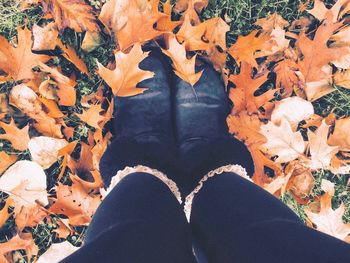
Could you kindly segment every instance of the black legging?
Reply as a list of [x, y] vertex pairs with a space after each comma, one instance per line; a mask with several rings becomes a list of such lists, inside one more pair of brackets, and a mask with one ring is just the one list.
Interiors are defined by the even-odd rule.
[[[182, 208], [173, 194], [163, 182], [154, 176], [144, 173], [134, 173], [121, 180], [104, 200], [98, 209], [88, 229], [84, 246], [75, 253], [61, 262], [105, 262], [128, 263], [185, 263], [200, 262], [227, 263], [231, 262], [244, 263], [299, 263], [303, 262], [314, 263], [345, 263], [350, 262], [350, 245], [340, 240], [305, 226], [295, 213], [274, 196], [253, 183], [233, 173], [225, 173], [209, 178], [194, 199], [190, 223], [188, 223]], [[201, 251], [195, 251], [198, 256], [196, 261], [192, 251], [193, 238]], [[206, 258], [202, 259], [201, 250]]]

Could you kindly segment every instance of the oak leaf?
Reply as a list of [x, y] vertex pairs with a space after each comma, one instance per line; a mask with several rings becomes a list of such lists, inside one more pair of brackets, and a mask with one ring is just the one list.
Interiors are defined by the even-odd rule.
[[15, 149], [21, 151], [23, 151], [27, 149], [30, 138], [29, 137], [29, 127], [28, 125], [24, 127], [21, 129], [18, 128], [12, 118], [9, 124], [3, 123], [5, 122], [0, 122], [0, 127], [5, 130], [5, 134], [0, 134], [0, 139], [7, 140], [11, 142], [11, 146]]
[[59, 69], [50, 67], [43, 63], [39, 63], [39, 66], [42, 71], [49, 73], [52, 78], [56, 81], [58, 89], [57, 91], [57, 95], [59, 99], [59, 104], [63, 106], [74, 106], [76, 102], [76, 92], [75, 87], [77, 83], [76, 82], [73, 78], [69, 78], [57, 70]]
[[88, 109], [87, 110], [83, 110], [83, 113], [81, 114], [76, 114], [79, 118], [90, 126], [95, 128], [97, 129], [101, 129], [100, 124], [105, 118], [105, 117], [99, 114], [103, 111], [105, 110], [103, 108], [102, 110], [101, 104], [98, 104], [94, 105], [90, 105]]
[[320, 199], [320, 205], [321, 207], [319, 213], [315, 213], [306, 208], [304, 209], [306, 214], [311, 221], [316, 225], [318, 230], [327, 234], [343, 240], [350, 234], [350, 224], [344, 224], [342, 217], [345, 211], [345, 207], [343, 203], [335, 210], [332, 209], [332, 204], [331, 200], [332, 198], [330, 194], [326, 192]]
[[262, 34], [257, 37], [258, 31], [254, 30], [246, 36], [239, 36], [235, 44], [232, 45], [229, 49], [229, 54], [236, 60], [237, 64], [242, 64], [240, 63], [244, 61], [248, 63], [254, 67], [258, 67], [257, 63], [255, 59], [259, 57], [264, 56], [263, 51], [271, 51], [272, 46], [271, 43], [271, 37], [266, 34]]
[[196, 82], [200, 79], [203, 71], [195, 73], [195, 65], [196, 55], [189, 59], [187, 59], [185, 47], [179, 43], [174, 35], [168, 35], [168, 49], [162, 49], [162, 52], [172, 59], [173, 66], [175, 74], [180, 78], [187, 82], [191, 85], [194, 86]]
[[26, 227], [34, 227], [40, 223], [48, 214], [42, 207], [41, 205], [24, 205], [19, 207], [15, 207], [14, 213], [15, 221], [17, 228], [17, 230], [21, 231]]
[[321, 125], [314, 133], [307, 129], [307, 136], [308, 134], [310, 152], [311, 158], [309, 166], [312, 170], [323, 169], [329, 169], [331, 164], [331, 160], [334, 155], [339, 151], [339, 146], [330, 146], [327, 141], [328, 137], [329, 125], [326, 124], [325, 120], [323, 120]]
[[53, 205], [48, 210], [52, 212], [58, 214], [63, 214], [67, 216], [70, 224], [74, 226], [83, 225], [87, 225], [91, 220], [92, 215], [94, 214], [101, 201], [100, 197], [97, 195], [90, 195], [79, 182], [73, 181], [72, 186], [64, 185], [60, 183], [56, 186], [57, 199]]
[[271, 122], [261, 126], [260, 133], [264, 135], [267, 139], [267, 142], [262, 145], [262, 150], [271, 156], [277, 155], [279, 157], [274, 161], [278, 163], [283, 163], [292, 161], [296, 159], [304, 153], [306, 147], [302, 136], [300, 132], [293, 132], [290, 124], [284, 117], [280, 121], [280, 125], [278, 126]]
[[333, 17], [331, 12], [327, 12], [326, 18], [318, 28], [312, 41], [304, 32], [300, 35], [296, 43], [297, 46], [304, 58], [298, 61], [298, 66], [304, 77], [306, 82], [312, 82], [322, 80], [330, 77], [324, 69], [324, 68], [330, 61], [334, 60], [348, 53], [347, 47], [335, 48], [329, 48], [327, 44], [328, 41], [336, 29], [337, 30], [341, 25], [341, 23], [333, 23], [332, 20]]
[[99, 30], [98, 25], [97, 27], [96, 19], [93, 14], [93, 10], [91, 5], [87, 4], [82, 0], [73, 0], [75, 1], [67, 0], [42, 0], [43, 11], [46, 13], [51, 13], [57, 26], [60, 31], [68, 27], [74, 30], [79, 33], [86, 31], [90, 31], [95, 32]]
[[265, 137], [260, 132], [261, 122], [256, 114], [250, 115], [245, 111], [243, 111], [236, 115], [229, 115], [227, 118], [227, 124], [229, 128], [229, 132], [235, 135], [236, 138], [244, 142], [248, 148], [252, 156], [254, 163], [254, 173], [253, 178], [254, 182], [261, 186], [266, 183], [271, 181], [265, 174], [264, 170], [264, 166], [268, 167], [279, 173], [281, 170], [280, 164], [274, 162], [268, 158], [262, 153], [260, 149], [262, 144], [263, 144], [267, 141]]
[[261, 107], [269, 101], [274, 98], [274, 90], [269, 90], [259, 96], [254, 96], [254, 94], [258, 89], [261, 85], [267, 81], [267, 73], [257, 78], [252, 78], [251, 76], [252, 68], [247, 62], [243, 62], [241, 66], [240, 75], [230, 75], [229, 81], [235, 84], [236, 88], [231, 88], [229, 96], [234, 105], [232, 111], [233, 114], [237, 113], [244, 110], [247, 110], [248, 114], [257, 113], [259, 112], [259, 107]]
[[125, 1], [121, 0], [112, 0], [105, 3], [102, 8], [99, 17], [102, 23], [114, 33], [116, 38], [116, 42], [118, 43], [121, 50], [124, 51], [136, 43], [143, 43], [149, 40], [153, 39], [162, 34], [162, 32], [155, 29], [154, 26], [160, 18], [166, 16], [158, 11], [158, 1], [136, 0]]
[[298, 87], [299, 78], [295, 72], [299, 69], [297, 65], [293, 60], [289, 59], [284, 59], [276, 64], [273, 70], [276, 74], [276, 82], [277, 88], [279, 88], [283, 97], [290, 97], [295, 89]]
[[254, 23], [257, 25], [261, 27], [265, 32], [270, 33], [274, 30], [273, 29], [279, 28], [283, 28], [282, 29], [288, 26], [289, 24], [283, 17], [276, 13], [270, 15], [265, 18], [260, 18]]
[[163, 4], [163, 12], [166, 16], [161, 17], [157, 22], [156, 27], [157, 30], [164, 32], [172, 32], [176, 27], [182, 23], [181, 21], [172, 21], [171, 18], [172, 10], [172, 6], [170, 2], [170, 0], [168, 0], [164, 3]]
[[18, 28], [18, 44], [16, 48], [12, 47], [3, 36], [0, 35], [0, 69], [17, 81], [26, 79], [30, 79], [34, 78], [32, 68], [38, 66], [38, 62], [44, 62], [48, 61], [51, 57], [44, 55], [33, 54], [31, 50], [33, 42], [32, 39], [32, 33], [26, 28], [22, 29]]
[[195, 10], [199, 13], [208, 5], [208, 0], [178, 0], [177, 2], [176, 0], [175, 10], [178, 12], [182, 12], [188, 9], [190, 3], [192, 4]]
[[141, 70], [138, 64], [148, 56], [149, 52], [143, 52], [140, 44], [135, 44], [128, 54], [121, 51], [115, 51], [115, 57], [116, 65], [114, 70], [111, 70], [98, 63], [98, 73], [106, 82], [111, 88], [114, 95], [117, 96], [123, 97], [136, 95], [144, 92], [147, 88], [136, 88], [137, 84], [143, 80], [153, 77], [154, 73], [149, 71]]
[[9, 262], [6, 258], [5, 255], [9, 253], [10, 252], [17, 250], [21, 250], [21, 249], [25, 250], [27, 258], [30, 259], [33, 255], [37, 255], [38, 251], [38, 248], [34, 242], [35, 241], [31, 238], [24, 239], [22, 238], [17, 234], [7, 242], [4, 243], [0, 243], [0, 262], [4, 263]]
[[64, 45], [58, 38], [56, 41], [56, 45], [60, 47], [62, 49], [63, 53], [63, 57], [65, 58], [75, 65], [81, 72], [86, 74], [86, 75], [90, 76], [87, 67], [85, 63], [77, 54], [74, 48], [70, 45]]

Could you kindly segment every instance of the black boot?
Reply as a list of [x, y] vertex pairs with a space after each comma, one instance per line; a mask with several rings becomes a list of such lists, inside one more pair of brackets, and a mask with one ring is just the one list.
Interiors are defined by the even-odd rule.
[[253, 175], [253, 162], [250, 153], [244, 144], [228, 133], [228, 128], [226, 122], [226, 118], [230, 111], [230, 106], [228, 97], [222, 80], [219, 74], [215, 71], [211, 65], [201, 61], [201, 65], [197, 66], [196, 71], [204, 70], [200, 79], [193, 87], [175, 75], [174, 79], [175, 99], [176, 134], [182, 171], [185, 175], [185, 180], [179, 184], [182, 189], [183, 194], [186, 194], [195, 187], [199, 180], [208, 172], [224, 165], [233, 164], [238, 164], [246, 168], [248, 175]]
[[110, 184], [111, 177], [115, 175], [117, 171], [124, 169], [127, 166], [132, 167], [138, 165], [142, 165], [159, 170], [167, 175], [171, 178], [175, 173], [176, 166], [175, 161], [175, 147], [171, 111], [170, 85], [171, 81], [171, 65], [165, 56], [159, 49], [153, 49], [145, 59], [140, 63], [139, 67], [143, 70], [155, 72], [154, 77], [141, 82], [136, 86], [149, 89], [143, 93], [129, 97], [115, 97], [114, 118], [113, 126], [115, 139], [107, 149], [102, 158], [100, 164], [100, 171], [106, 187]]

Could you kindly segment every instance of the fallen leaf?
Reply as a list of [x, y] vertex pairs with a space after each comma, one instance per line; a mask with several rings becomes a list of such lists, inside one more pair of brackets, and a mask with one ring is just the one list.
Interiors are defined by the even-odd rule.
[[267, 139], [267, 142], [262, 145], [262, 150], [271, 156], [277, 155], [278, 157], [274, 162], [280, 163], [289, 162], [298, 158], [304, 153], [305, 149], [305, 144], [302, 136], [300, 132], [293, 132], [290, 124], [284, 117], [280, 121], [280, 125], [276, 126], [273, 122], [269, 122], [266, 124], [261, 126], [260, 133], [264, 135]]
[[272, 38], [268, 35], [264, 35], [264, 34], [257, 36], [258, 32], [257, 30], [250, 32], [247, 36], [239, 36], [235, 44], [234, 44], [229, 48], [228, 52], [236, 61], [240, 65], [243, 61], [248, 63], [253, 67], [258, 67], [257, 63], [255, 59], [261, 56], [264, 56], [263, 51], [271, 51], [272, 46], [270, 42]]
[[56, 46], [56, 40], [58, 36], [58, 32], [55, 27], [55, 23], [51, 22], [46, 25], [42, 27], [39, 26], [35, 24], [33, 27], [32, 32], [33, 30], [34, 41], [33, 45], [32, 50], [38, 51], [47, 50], [54, 50]]
[[69, 218], [69, 223], [74, 226], [83, 225], [87, 225], [91, 220], [91, 218], [101, 201], [100, 196], [96, 195], [91, 195], [84, 189], [82, 185], [78, 182], [73, 181], [72, 186], [63, 185], [60, 182], [56, 188], [57, 198], [56, 202], [48, 210], [57, 214], [63, 214]]
[[347, 117], [347, 118], [336, 120], [335, 125], [334, 132], [330, 135], [328, 140], [327, 143], [332, 146], [338, 146], [339, 150], [346, 151], [350, 151], [350, 135], [349, 131], [350, 123], [350, 117]]
[[98, 124], [100, 123], [106, 118], [100, 114], [103, 110], [100, 104], [95, 104], [97, 105], [90, 105], [88, 109], [87, 110], [83, 110], [83, 113], [81, 114], [76, 114], [79, 118], [90, 126], [95, 128], [97, 129], [101, 129], [100, 125]]
[[[128, 1], [116, 0], [110, 0], [103, 5], [98, 19], [115, 34], [116, 41], [119, 45], [121, 50], [124, 51], [136, 43], [143, 43], [149, 40], [153, 39], [162, 34], [162, 32], [155, 29], [154, 26], [159, 19], [165, 15], [159, 12], [158, 11], [158, 1], [154, 1], [140, 0], [132, 0]], [[155, 2], [156, 8], [153, 5]]]
[[52, 14], [54, 19], [55, 23], [60, 31], [68, 27], [79, 33], [84, 31], [88, 31], [95, 32], [99, 30], [98, 25], [97, 27], [96, 19], [93, 14], [92, 6], [86, 3], [82, 0], [74, 0], [73, 2], [69, 0], [41, 0], [44, 12]]
[[133, 96], [144, 92], [147, 88], [136, 88], [137, 84], [143, 80], [154, 77], [154, 73], [149, 71], [141, 70], [138, 64], [148, 56], [149, 52], [143, 52], [140, 44], [135, 44], [129, 53], [124, 53], [121, 51], [115, 51], [115, 57], [116, 65], [114, 70], [111, 70], [98, 63], [98, 73], [106, 82], [111, 88], [115, 96], [125, 97], [128, 96]]
[[36, 205], [38, 200], [42, 205], [46, 206], [48, 203], [46, 188], [46, 176], [44, 171], [40, 165], [34, 162], [25, 160], [21, 160], [12, 165], [0, 178], [0, 190], [10, 194], [11, 198], [14, 200], [16, 208], [20, 208], [20, 206]]
[[0, 262], [4, 263], [9, 262], [6, 258], [5, 255], [16, 250], [25, 250], [28, 261], [31, 261], [29, 260], [33, 255], [37, 255], [38, 251], [38, 248], [34, 242], [35, 241], [31, 238], [27, 239], [23, 239], [17, 234], [7, 242], [3, 243], [0, 243]]
[[343, 215], [345, 210], [345, 207], [343, 203], [335, 210], [332, 209], [331, 199], [332, 199], [331, 195], [326, 192], [320, 199], [321, 209], [319, 213], [314, 213], [310, 211], [306, 208], [304, 209], [306, 214], [311, 221], [316, 225], [318, 230], [327, 234], [343, 240], [350, 234], [350, 224], [344, 224], [342, 220]]
[[0, 69], [17, 81], [27, 79], [34, 79], [32, 68], [38, 66], [39, 62], [47, 62], [51, 57], [44, 55], [33, 54], [31, 50], [33, 42], [31, 38], [33, 34], [26, 28], [22, 29], [18, 28], [18, 44], [16, 48], [12, 47], [3, 36], [0, 35]]
[[286, 119], [291, 125], [293, 131], [295, 131], [300, 121], [311, 117], [314, 113], [314, 109], [312, 103], [303, 99], [299, 97], [293, 96], [294, 97], [289, 97], [275, 103], [275, 107], [271, 115], [271, 120], [274, 124], [279, 125], [282, 119]]
[[9, 124], [3, 123], [5, 122], [0, 122], [0, 127], [5, 130], [5, 134], [0, 134], [0, 139], [7, 140], [11, 142], [11, 146], [15, 149], [21, 151], [27, 150], [29, 141], [30, 140], [28, 132], [29, 131], [29, 127], [28, 125], [24, 127], [21, 129], [18, 128], [12, 118]]
[[230, 89], [229, 97], [234, 105], [232, 111], [233, 114], [246, 110], [250, 114], [259, 112], [259, 108], [269, 101], [274, 98], [274, 93], [275, 91], [271, 89], [267, 91], [259, 96], [254, 96], [254, 94], [258, 89], [261, 85], [267, 81], [267, 72], [263, 75], [256, 78], [251, 77], [252, 68], [247, 62], [243, 62], [241, 66], [240, 75], [231, 75], [229, 79], [234, 85], [235, 83], [235, 88]]
[[77, 84], [75, 80], [71, 78], [69, 78], [58, 71], [58, 69], [49, 67], [43, 63], [39, 63], [39, 68], [40, 66], [41, 70], [48, 73], [53, 77], [57, 84], [58, 89], [57, 91], [57, 95], [59, 99], [59, 104], [63, 106], [74, 106], [76, 102], [76, 92], [75, 88], [76, 84]]
[[329, 127], [323, 119], [321, 126], [314, 133], [307, 129], [307, 133], [309, 140], [309, 144], [311, 159], [309, 165], [312, 170], [323, 169], [329, 169], [332, 157], [339, 151], [339, 146], [330, 146], [327, 142]]
[[172, 59], [173, 66], [175, 74], [180, 78], [192, 85], [193, 87], [198, 80], [199, 80], [201, 76], [203, 71], [195, 73], [195, 66], [196, 54], [191, 59], [187, 59], [185, 47], [178, 43], [174, 35], [169, 35], [168, 42], [168, 49], [162, 49], [163, 53]]
[[40, 137], [35, 137], [30, 140], [28, 144], [28, 147], [33, 161], [37, 162], [39, 164], [45, 169], [49, 168], [52, 164], [56, 162], [58, 158], [58, 151], [69, 143], [66, 140], [62, 139], [58, 139], [50, 137], [42, 136], [38, 136]]
[[276, 13], [275, 13], [266, 17], [257, 19], [258, 20], [254, 23], [259, 26], [263, 29], [264, 32], [271, 33], [274, 29], [279, 28], [283, 29], [289, 25], [288, 21], [286, 21], [283, 17]]

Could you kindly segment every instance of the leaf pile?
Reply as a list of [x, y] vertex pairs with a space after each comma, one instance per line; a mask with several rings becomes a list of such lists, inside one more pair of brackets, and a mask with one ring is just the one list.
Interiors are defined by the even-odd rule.
[[[0, 36], [0, 175], [0, 187], [3, 206], [0, 211], [0, 227], [5, 230], [0, 247], [0, 262], [14, 262], [21, 258], [35, 262], [44, 251], [43, 257], [57, 253], [60, 243], [67, 254], [74, 251], [66, 240], [76, 246], [80, 245], [83, 232], [101, 201], [100, 190], [103, 186], [98, 167], [99, 161], [112, 136], [109, 130], [113, 109], [113, 96], [132, 96], [144, 92], [148, 87], [135, 87], [140, 81], [152, 77], [154, 73], [140, 69], [139, 64], [149, 53], [142, 51], [142, 46], [160, 46], [164, 54], [171, 58], [174, 73], [194, 87], [202, 73], [194, 71], [198, 56], [210, 61], [223, 76], [232, 102], [232, 112], [227, 118], [229, 130], [234, 136], [245, 143], [253, 156], [255, 168], [254, 182], [278, 197], [284, 198], [289, 192], [298, 206], [302, 207], [309, 226], [349, 242], [350, 224], [345, 224], [342, 219], [346, 209], [343, 203], [336, 209], [332, 209], [333, 183], [322, 180], [322, 191], [314, 196], [313, 190], [316, 184], [315, 172], [328, 171], [341, 177], [349, 184], [350, 164], [350, 117], [331, 114], [324, 116], [315, 114], [314, 103], [324, 96], [336, 91], [337, 86], [350, 90], [350, 1], [338, 0], [330, 9], [320, 0], [315, 1], [312, 9], [304, 11], [306, 4], [300, 7], [304, 15], [290, 24], [276, 13], [256, 21], [257, 29], [244, 36], [239, 36], [233, 45], [228, 47], [226, 34], [231, 28], [223, 18], [216, 17], [202, 21], [200, 14], [209, 2], [205, 0], [179, 0], [174, 5], [158, 0], [119, 0], [99, 1], [37, 0], [21, 0], [21, 8], [26, 9], [33, 5], [41, 6], [43, 12], [41, 20], [31, 28], [17, 28], [17, 37], [10, 39]], [[45, 231], [49, 233], [47, 238], [42, 236]]]

